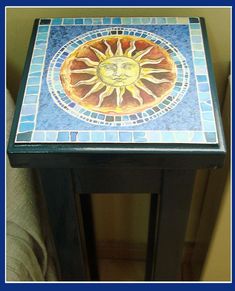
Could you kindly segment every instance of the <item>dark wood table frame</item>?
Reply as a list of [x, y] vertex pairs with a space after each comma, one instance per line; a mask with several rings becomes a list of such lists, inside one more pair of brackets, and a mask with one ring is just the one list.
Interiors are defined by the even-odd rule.
[[145, 280], [168, 281], [179, 280], [179, 273], [184, 239], [196, 170], [203, 168], [215, 168], [223, 166], [224, 157], [226, 152], [218, 99], [209, 51], [208, 42], [204, 26], [204, 21], [201, 19], [212, 94], [219, 142], [213, 145], [179, 144], [175, 145], [165, 144], [14, 144], [15, 137], [23, 95], [33, 47], [34, 35], [32, 36], [16, 107], [8, 149], [9, 160], [13, 167], [37, 168], [41, 184], [48, 206], [50, 222], [60, 265], [61, 281], [99, 280], [96, 258], [91, 201], [91, 193], [112, 193], [147, 192], [151, 193], [151, 200]]

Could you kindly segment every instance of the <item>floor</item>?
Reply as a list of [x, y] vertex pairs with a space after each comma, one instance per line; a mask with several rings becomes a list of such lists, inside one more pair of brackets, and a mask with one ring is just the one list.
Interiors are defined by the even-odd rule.
[[145, 261], [131, 260], [106, 259], [105, 259], [101, 259], [100, 261], [99, 259], [99, 266], [100, 280], [103, 281], [143, 281], [144, 279]]
[[[99, 265], [99, 269], [100, 281], [144, 281], [145, 271], [145, 260], [140, 260], [118, 259], [108, 259], [100, 258], [98, 263]], [[185, 244], [184, 254], [182, 262], [181, 273], [181, 281], [193, 281], [193, 277], [190, 263], [190, 259], [192, 254], [194, 244], [188, 243], [190, 244]]]

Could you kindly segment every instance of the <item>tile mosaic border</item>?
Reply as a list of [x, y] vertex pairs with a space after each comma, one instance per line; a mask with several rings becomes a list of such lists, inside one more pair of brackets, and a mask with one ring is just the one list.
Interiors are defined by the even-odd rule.
[[[212, 99], [206, 59], [205, 54], [201, 27], [199, 18], [173, 17], [133, 17], [129, 18], [123, 17], [108, 17], [104, 18], [66, 18], [40, 19], [39, 23], [31, 61], [20, 115], [15, 142], [18, 143], [69, 143], [75, 142], [82, 143], [139, 143], [167, 143], [214, 144], [218, 143]], [[120, 131], [115, 130], [95, 131], [84, 131], [72, 130], [54, 131], [50, 130], [46, 131], [41, 131], [35, 130], [40, 91], [40, 85], [43, 72], [47, 46], [51, 26], [60, 25], [150, 25], [148, 24], [163, 25], [173, 25], [180, 24], [189, 26], [190, 35], [193, 57], [195, 76], [197, 85], [199, 102], [201, 110], [201, 120], [204, 131], [127, 131], [124, 129]]]

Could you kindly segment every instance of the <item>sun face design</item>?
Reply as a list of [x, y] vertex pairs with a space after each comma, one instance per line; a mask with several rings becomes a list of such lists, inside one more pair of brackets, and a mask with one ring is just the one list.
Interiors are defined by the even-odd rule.
[[62, 65], [60, 75], [61, 81], [66, 94], [74, 101], [83, 107], [93, 111], [113, 115], [123, 115], [142, 111], [159, 103], [167, 96], [174, 86], [176, 78], [176, 67], [166, 50], [149, 40], [132, 36], [110, 36], [100, 39], [96, 39], [86, 43], [69, 55]]

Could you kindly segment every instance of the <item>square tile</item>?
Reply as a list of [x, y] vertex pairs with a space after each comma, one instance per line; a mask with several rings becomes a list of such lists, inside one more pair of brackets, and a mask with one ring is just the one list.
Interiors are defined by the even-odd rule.
[[218, 143], [211, 90], [201, 26], [200, 19], [195, 17], [190, 18], [184, 17], [107, 17], [103, 18], [68, 18], [40, 19], [38, 27], [26, 84], [15, 142], [22, 143], [129, 143], [209, 144]]

